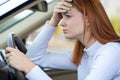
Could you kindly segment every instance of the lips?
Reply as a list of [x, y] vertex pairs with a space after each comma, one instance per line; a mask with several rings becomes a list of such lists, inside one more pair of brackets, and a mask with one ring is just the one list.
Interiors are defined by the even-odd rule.
[[67, 30], [65, 29], [62, 30], [64, 31], [62, 32], [67, 33]]

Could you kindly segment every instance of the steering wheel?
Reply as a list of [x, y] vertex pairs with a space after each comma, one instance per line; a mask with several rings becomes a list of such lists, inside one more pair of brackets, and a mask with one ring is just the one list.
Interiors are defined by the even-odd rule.
[[27, 51], [27, 50], [24, 44], [20, 38], [15, 34], [13, 33], [9, 33], [8, 37], [7, 42], [8, 47], [16, 48], [17, 47], [21, 52], [26, 53]]
[[[14, 33], [10, 33], [8, 34], [7, 43], [8, 47], [16, 48], [17, 47], [21, 52], [26, 53], [27, 51], [27, 50], [24, 44], [20, 38], [15, 34]], [[28, 80], [24, 77], [24, 73], [13, 68], [12, 69], [14, 70], [14, 74], [13, 72], [14, 76], [12, 76], [12, 74], [10, 74], [11, 76], [10, 77], [16, 77], [16, 79], [14, 78], [11, 79], [14, 80]]]

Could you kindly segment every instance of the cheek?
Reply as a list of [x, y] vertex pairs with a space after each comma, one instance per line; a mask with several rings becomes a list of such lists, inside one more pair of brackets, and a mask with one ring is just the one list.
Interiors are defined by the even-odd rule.
[[77, 20], [73, 20], [71, 23], [73, 24], [70, 24], [71, 28], [71, 30], [73, 30], [75, 32], [79, 33], [83, 33], [84, 29], [84, 26], [83, 21]]

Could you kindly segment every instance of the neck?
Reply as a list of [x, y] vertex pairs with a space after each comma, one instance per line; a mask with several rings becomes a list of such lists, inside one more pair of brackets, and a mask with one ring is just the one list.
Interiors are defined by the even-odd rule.
[[86, 43], [82, 43], [85, 45], [85, 48], [88, 48], [93, 45], [96, 41], [97, 40], [93, 38], [91, 39], [90, 40], [85, 42]]
[[84, 48], [88, 48], [93, 45], [96, 41], [97, 40], [93, 37], [88, 38], [90, 37], [88, 37], [83, 40], [80, 40], [83, 45], [86, 47]]

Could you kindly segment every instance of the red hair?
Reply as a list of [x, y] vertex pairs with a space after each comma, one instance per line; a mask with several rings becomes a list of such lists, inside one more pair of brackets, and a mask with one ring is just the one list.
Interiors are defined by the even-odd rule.
[[[108, 42], [114, 41], [118, 41], [116, 40], [120, 41], [120, 38], [116, 33], [106, 13], [100, 1], [98, 0], [73, 0], [73, 4], [78, 10], [79, 11], [83, 13], [83, 16], [87, 16], [88, 21], [89, 20], [91, 31], [91, 35], [95, 38], [101, 43], [104, 44]], [[75, 46], [72, 58], [73, 62], [77, 65], [79, 65], [80, 64], [83, 53], [83, 51], [84, 45], [79, 41], [77, 41]]]

